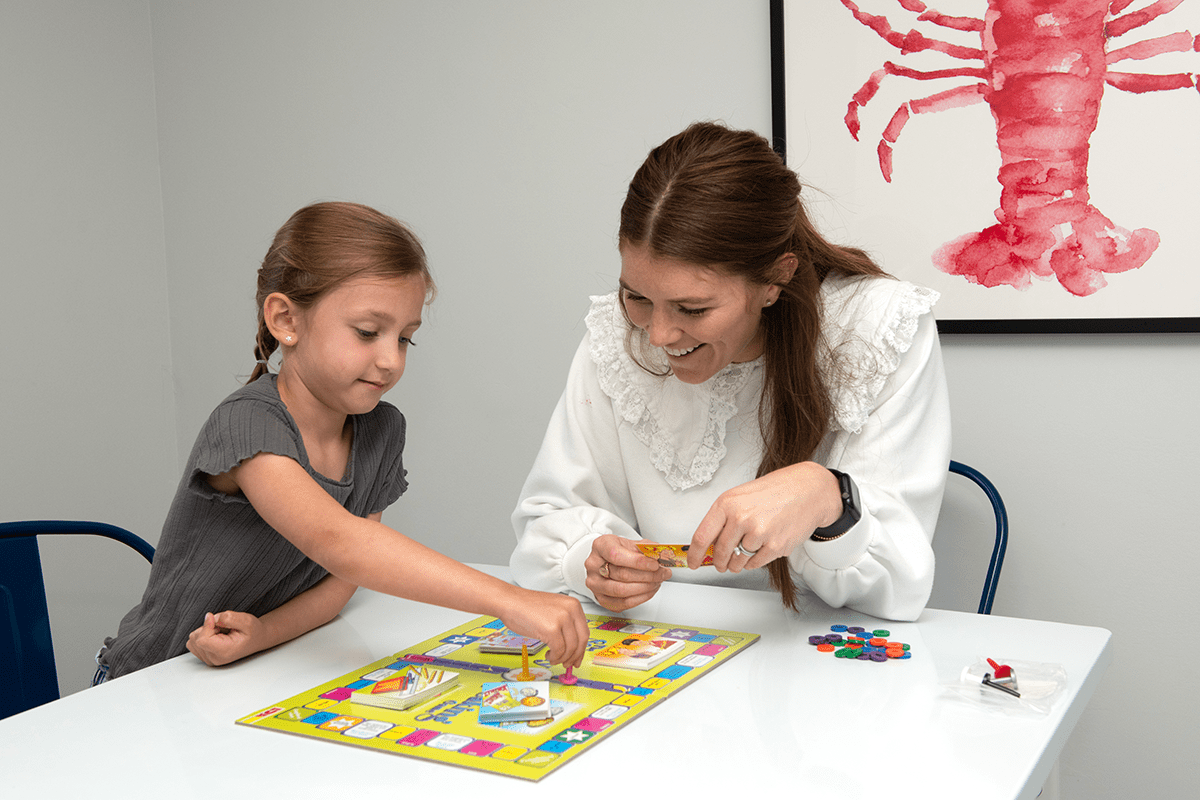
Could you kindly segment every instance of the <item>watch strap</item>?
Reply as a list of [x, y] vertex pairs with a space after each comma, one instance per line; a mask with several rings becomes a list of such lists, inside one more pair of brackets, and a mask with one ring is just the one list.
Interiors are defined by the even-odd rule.
[[815, 541], [822, 542], [833, 540], [843, 535], [861, 519], [861, 509], [859, 501], [857, 488], [850, 476], [840, 471], [833, 469], [828, 469], [838, 480], [843, 507], [842, 515], [833, 523], [824, 527], [816, 528], [810, 537]]

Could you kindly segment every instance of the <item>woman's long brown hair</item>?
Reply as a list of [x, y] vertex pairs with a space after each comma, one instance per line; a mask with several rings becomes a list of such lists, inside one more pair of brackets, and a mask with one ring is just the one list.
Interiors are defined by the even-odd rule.
[[[777, 302], [763, 310], [764, 384], [759, 419], [764, 448], [758, 476], [810, 459], [827, 432], [832, 414], [831, 394], [820, 369], [821, 323], [820, 284], [828, 274], [886, 275], [863, 251], [830, 243], [813, 226], [800, 199], [800, 181], [761, 135], [712, 123], [696, 123], [653, 150], [632, 179], [620, 214], [619, 243], [646, 247], [653, 256], [699, 265], [761, 285], [779, 284], [778, 260], [787, 253], [794, 253], [799, 264], [790, 281], [783, 284]], [[788, 609], [796, 610], [796, 589], [785, 556], [767, 565], [771, 582]]]
[[258, 322], [254, 352], [256, 364], [248, 382], [252, 382], [269, 371], [268, 360], [279, 344], [269, 330], [264, 319], [263, 304], [268, 295], [278, 291], [302, 308], [310, 308], [326, 293], [347, 280], [358, 276], [405, 277], [415, 274], [423, 276], [431, 300], [435, 287], [427, 266], [424, 250], [416, 236], [397, 220], [365, 205], [345, 202], [323, 202], [301, 208], [278, 230], [258, 272], [256, 297]]

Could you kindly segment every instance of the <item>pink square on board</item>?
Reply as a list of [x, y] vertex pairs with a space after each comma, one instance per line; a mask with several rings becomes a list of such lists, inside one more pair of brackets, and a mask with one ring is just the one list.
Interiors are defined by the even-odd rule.
[[396, 741], [398, 745], [417, 746], [424, 744], [439, 735], [439, 732], [427, 729], [419, 729]]
[[587, 717], [574, 725], [573, 727], [580, 730], [596, 732], [600, 731], [614, 723], [610, 720], [605, 720], [594, 717]]
[[499, 749], [503, 746], [501, 743], [483, 740], [475, 740], [461, 749], [459, 752], [469, 755], [485, 757]]
[[711, 644], [711, 643], [698, 648], [695, 652], [696, 654], [704, 656], [713, 656], [718, 654], [728, 647], [723, 645]]
[[320, 695], [321, 699], [342, 700], [349, 698], [352, 694], [352, 690], [346, 687], [338, 687]]

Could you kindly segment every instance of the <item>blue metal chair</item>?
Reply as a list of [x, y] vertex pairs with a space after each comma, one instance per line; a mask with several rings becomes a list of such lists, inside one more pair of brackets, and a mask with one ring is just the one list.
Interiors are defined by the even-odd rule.
[[976, 469], [951, 459], [949, 466], [950, 472], [968, 478], [983, 490], [991, 504], [995, 515], [996, 523], [995, 539], [977, 614], [990, 614], [995, 596], [1004, 560], [1008, 537], [1008, 521], [1006, 509], [1000, 494], [992, 482]]
[[0, 523], [0, 719], [60, 698], [41, 562], [36, 537], [40, 535], [96, 535], [114, 539], [133, 548], [149, 562], [153, 561], [154, 549], [149, 543], [125, 529], [103, 523], [79, 521], [23, 521]]

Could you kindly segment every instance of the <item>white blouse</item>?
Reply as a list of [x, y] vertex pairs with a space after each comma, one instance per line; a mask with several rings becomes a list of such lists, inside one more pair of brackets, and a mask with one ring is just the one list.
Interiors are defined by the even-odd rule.
[[[698, 386], [650, 374], [635, 363], [625, 347], [628, 328], [615, 293], [593, 298], [585, 336], [574, 358], [565, 388], [512, 518], [518, 543], [509, 563], [520, 586], [595, 599], [585, 585], [584, 562], [596, 538], [606, 533], [664, 543], [688, 543], [704, 515], [722, 492], [755, 479], [763, 449], [758, 414], [763, 384], [762, 360], [730, 365]], [[935, 323], [930, 312], [938, 293], [900, 280], [830, 277], [823, 283], [825, 357], [821, 367], [833, 382], [834, 419], [813, 460], [851, 475], [859, 489], [863, 518], [843, 536], [828, 542], [805, 541], [788, 558], [799, 590], [812, 592], [827, 603], [890, 619], [915, 620], [927, 601], [932, 587], [934, 560], [931, 546], [950, 460], [949, 402]], [[766, 569], [720, 574], [711, 568], [675, 568], [672, 580], [768, 589]], [[665, 364], [665, 355], [636, 328], [629, 343], [650, 366]]]

